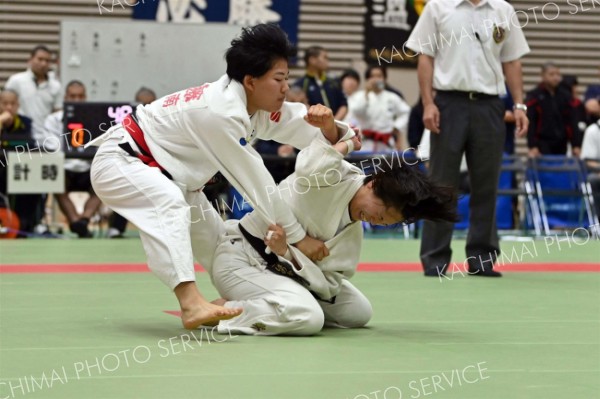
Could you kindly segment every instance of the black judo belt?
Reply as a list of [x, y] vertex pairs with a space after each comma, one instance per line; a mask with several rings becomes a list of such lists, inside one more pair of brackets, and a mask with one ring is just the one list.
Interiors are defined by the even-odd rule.
[[[263, 240], [252, 235], [239, 223], [238, 224], [239, 228], [243, 236], [258, 253], [267, 264], [266, 268], [273, 273], [290, 278], [308, 289], [310, 282], [302, 277], [295, 273], [292, 266], [286, 263], [280, 262], [277, 255], [271, 252], [267, 254], [266, 249], [267, 247]], [[334, 304], [336, 297], [334, 297], [329, 300], [322, 299], [313, 291], [309, 290], [310, 293], [318, 300]]]

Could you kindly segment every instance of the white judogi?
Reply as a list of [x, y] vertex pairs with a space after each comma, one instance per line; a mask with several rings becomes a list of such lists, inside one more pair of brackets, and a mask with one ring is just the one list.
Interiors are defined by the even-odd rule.
[[[411, 109], [409, 105], [397, 94], [387, 90], [383, 90], [378, 93], [371, 91], [367, 94], [363, 89], [353, 94], [348, 100], [348, 108], [358, 125], [361, 129], [375, 131], [384, 134], [392, 134], [395, 128], [400, 134], [400, 138], [407, 133], [408, 122]], [[380, 141], [376, 141], [364, 136], [361, 151], [374, 151], [376, 152], [392, 150], [395, 138], [391, 138], [391, 147]]]
[[[285, 103], [277, 114], [258, 110], [251, 118], [246, 111], [247, 102], [243, 86], [225, 75], [216, 82], [174, 93], [145, 106], [137, 106], [137, 118], [153, 157], [174, 178], [170, 181], [158, 168], [145, 165], [138, 159], [127, 154], [117, 144], [127, 142], [136, 150], [136, 145], [121, 124], [115, 126], [89, 145], [101, 145], [92, 164], [91, 176], [94, 189], [103, 202], [138, 226], [150, 267], [170, 289], [185, 281], [194, 281], [193, 255], [204, 265], [212, 265], [212, 256], [221, 232], [216, 213], [203, 194], [198, 192], [218, 170], [240, 192], [246, 194], [259, 214], [269, 222], [282, 225], [293, 244], [302, 239], [306, 234], [283, 200], [268, 195], [267, 187], [276, 186], [260, 157], [250, 144], [251, 139], [258, 138], [290, 144], [302, 149], [323, 133], [302, 120], [307, 110], [302, 104]], [[249, 231], [258, 236], [264, 236], [267, 229], [260, 231], [248, 226]], [[347, 125], [340, 124], [349, 132]]]
[[[359, 261], [363, 233], [361, 222], [351, 222], [348, 208], [350, 201], [363, 184], [364, 175], [360, 169], [343, 160], [343, 156], [324, 140], [319, 139], [300, 152], [297, 159], [295, 173], [280, 183], [278, 193], [290, 206], [299, 222], [309, 235], [324, 240], [331, 254], [321, 262], [313, 263], [293, 246], [288, 246], [301, 269], [295, 272], [311, 284], [306, 288], [289, 278], [275, 274], [266, 269], [266, 263], [242, 236], [235, 221], [228, 222], [227, 233], [217, 249], [212, 270], [213, 282], [223, 297], [229, 299], [225, 306], [244, 308], [243, 314], [233, 319], [219, 322], [219, 330], [259, 335], [291, 334], [296, 335], [309, 335], [320, 331], [324, 322], [341, 327], [362, 327], [371, 319], [372, 309], [368, 299], [346, 280], [354, 274]], [[242, 219], [242, 224], [250, 220], [262, 229], [267, 229], [266, 223], [253, 211]], [[335, 297], [334, 303], [318, 301], [309, 293], [308, 289], [316, 293], [321, 299], [328, 300]], [[279, 261], [286, 262], [281, 256]]]

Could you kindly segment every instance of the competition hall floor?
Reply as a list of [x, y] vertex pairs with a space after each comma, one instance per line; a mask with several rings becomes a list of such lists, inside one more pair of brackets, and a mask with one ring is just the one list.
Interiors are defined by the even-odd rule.
[[[353, 399], [443, 398], [480, 399], [557, 398], [600, 399], [600, 241], [572, 242], [562, 237], [558, 244], [549, 240], [502, 243], [507, 255], [498, 269], [506, 275], [501, 279], [472, 278], [457, 270], [450, 279], [424, 278], [418, 271], [418, 242], [386, 239], [366, 239], [360, 271], [352, 281], [370, 297], [376, 313], [368, 328], [352, 330], [325, 330], [317, 336], [304, 338], [276, 337], [221, 336], [208, 331], [187, 332], [171, 312], [177, 309], [175, 298], [145, 267], [141, 244], [136, 238], [121, 240], [0, 240], [0, 398], [141, 398], [248, 399], [252, 398]], [[202, 290], [210, 299], [216, 295], [205, 272], [198, 275]], [[463, 253], [464, 241], [454, 243], [455, 253]]]

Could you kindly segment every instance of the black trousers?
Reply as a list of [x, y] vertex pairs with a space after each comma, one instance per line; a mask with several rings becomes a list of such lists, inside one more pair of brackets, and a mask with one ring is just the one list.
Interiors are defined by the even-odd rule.
[[[455, 187], [459, 187], [460, 166], [463, 152], [466, 156], [471, 187], [469, 228], [466, 247], [466, 254], [471, 270], [487, 270], [492, 268], [499, 250], [499, 242], [496, 225], [496, 201], [502, 156], [506, 132], [503, 120], [504, 112], [504, 103], [498, 98], [490, 98], [471, 100], [467, 97], [450, 93], [438, 93], [435, 102], [440, 112], [440, 134], [431, 133], [430, 165], [429, 169], [432, 179], [437, 182]], [[445, 270], [451, 261], [452, 250], [450, 246], [454, 227], [453, 223], [425, 221], [423, 231], [420, 255], [424, 269], [435, 272]]]

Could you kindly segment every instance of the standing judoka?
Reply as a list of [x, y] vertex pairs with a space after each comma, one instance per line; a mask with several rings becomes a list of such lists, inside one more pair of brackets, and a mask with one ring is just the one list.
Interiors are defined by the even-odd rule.
[[[210, 273], [214, 284], [223, 298], [214, 302], [233, 308], [242, 306], [245, 312], [236, 319], [220, 321], [218, 331], [260, 335], [310, 335], [319, 332], [325, 323], [331, 326], [351, 328], [364, 326], [371, 318], [372, 310], [369, 300], [347, 280], [355, 273], [359, 261], [363, 234], [361, 220], [376, 225], [386, 225], [426, 218], [435, 220], [456, 221], [456, 215], [453, 209], [454, 189], [433, 184], [416, 168], [399, 164], [399, 158], [374, 163], [375, 169], [371, 175], [365, 175], [362, 170], [343, 160], [343, 156], [354, 149], [360, 149], [358, 138], [347, 136], [333, 146], [320, 137], [299, 153], [294, 173], [280, 183], [274, 193], [289, 202], [292, 211], [309, 235], [324, 240], [331, 254], [320, 262], [313, 262], [292, 246], [287, 244], [285, 230], [275, 225], [267, 226], [256, 212], [249, 213], [238, 223], [234, 220], [226, 222], [226, 234], [217, 249]], [[264, 239], [249, 232], [251, 226], [259, 230], [271, 229]], [[265, 253], [267, 245], [273, 253]]]
[[[276, 25], [262, 24], [243, 29], [241, 36], [233, 41], [226, 53], [227, 73], [217, 81], [171, 94], [144, 106], [138, 106], [136, 117], [130, 116], [91, 145], [102, 143], [93, 161], [91, 173], [94, 190], [105, 204], [138, 226], [150, 270], [175, 292], [181, 306], [183, 326], [189, 329], [239, 315], [242, 309], [217, 306], [206, 301], [195, 284], [194, 257], [202, 264], [210, 264], [223, 226], [201, 190], [217, 171], [221, 172], [237, 190], [243, 193], [266, 221], [283, 225], [290, 242], [314, 260], [327, 256], [327, 249], [322, 242], [308, 237], [283, 200], [269, 196], [264, 187], [275, 185], [260, 157], [248, 143], [255, 137], [290, 144], [299, 148], [307, 147], [315, 137], [323, 135], [333, 143], [349, 129], [345, 124], [335, 125], [330, 110], [322, 106], [313, 107], [307, 112], [303, 104], [283, 103], [288, 89], [288, 58], [296, 53], [284, 32]], [[262, 237], [267, 230], [252, 232]]]

